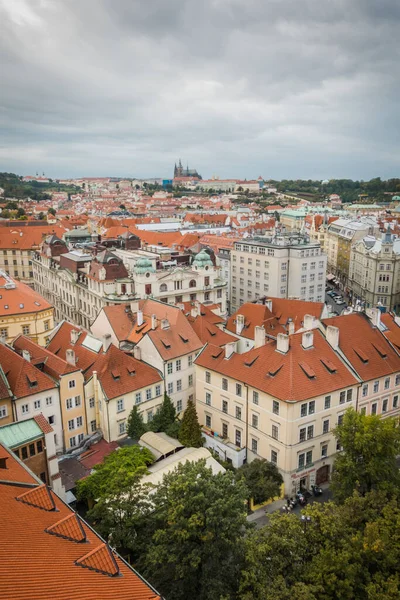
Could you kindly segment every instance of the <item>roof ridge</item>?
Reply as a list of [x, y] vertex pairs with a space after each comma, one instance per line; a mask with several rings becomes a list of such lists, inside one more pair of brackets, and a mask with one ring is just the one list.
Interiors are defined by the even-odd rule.
[[113, 577], [117, 576], [120, 573], [118, 565], [112, 553], [111, 549], [107, 543], [103, 543], [91, 551], [75, 561], [76, 565]]
[[43, 484], [19, 495], [15, 499], [26, 504], [43, 510], [50, 511], [56, 511], [56, 507], [53, 498], [49, 489], [45, 484]]
[[51, 526], [45, 529], [45, 532], [58, 537], [79, 543], [82, 543], [86, 541], [87, 537], [79, 518], [77, 514], [73, 512], [69, 515], [58, 521]]

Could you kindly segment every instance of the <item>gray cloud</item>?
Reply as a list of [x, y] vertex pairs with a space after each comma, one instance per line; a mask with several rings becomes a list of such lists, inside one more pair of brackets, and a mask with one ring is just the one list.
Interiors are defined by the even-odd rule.
[[400, 158], [399, 141], [400, 53], [400, 5], [397, 0], [333, 0], [329, 3], [318, 0], [157, 0], [0, 0], [0, 20], [2, 24], [0, 98], [0, 169], [30, 174], [38, 169], [55, 176], [104, 175], [147, 176], [170, 176], [173, 163], [179, 156], [197, 168], [204, 176], [298, 178], [399, 176]]

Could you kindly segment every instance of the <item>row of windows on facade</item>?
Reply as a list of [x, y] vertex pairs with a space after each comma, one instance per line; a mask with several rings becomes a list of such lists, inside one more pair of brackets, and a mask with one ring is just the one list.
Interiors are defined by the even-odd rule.
[[31, 278], [33, 277], [33, 272], [31, 271], [29, 271], [29, 275], [28, 276], [25, 270], [22, 270], [21, 274], [16, 270], [14, 269], [13, 273], [11, 273], [11, 271], [7, 269], [5, 269], [6, 274], [10, 276], [18, 277], [21, 275], [21, 277], [24, 278], [28, 277]]
[[37, 441], [13, 450], [14, 453], [22, 460], [27, 460], [27, 459], [43, 452], [43, 440], [37, 440]]
[[[175, 362], [175, 370], [176, 372], [181, 371], [182, 367], [182, 359], [177, 359]], [[167, 373], [171, 375], [174, 371], [174, 363], [172, 362], [168, 362], [167, 365]], [[193, 364], [193, 355], [189, 355], [187, 358], [188, 362], [188, 367], [191, 367]]]
[[[250, 246], [245, 244], [246, 245], [241, 245], [236, 242], [235, 247], [235, 251], [251, 252], [254, 254], [258, 254], [271, 256], [275, 256], [275, 250], [272, 248], [259, 247], [254, 245]], [[321, 253], [321, 248], [312, 248], [310, 249], [300, 251], [300, 256], [303, 257], [319, 256]], [[233, 260], [236, 260], [236, 256], [233, 254]], [[248, 258], [248, 262], [252, 260], [251, 258]], [[242, 260], [245, 257], [240, 257], [242, 262]]]
[[[22, 325], [21, 330], [22, 328], [22, 334], [27, 336], [30, 335], [30, 325]], [[0, 337], [4, 337], [8, 338], [8, 328], [0, 328]], [[50, 329], [50, 320], [46, 320], [45, 322], [44, 320], [44, 330], [47, 331]], [[7, 304], [4, 306], [8, 308]]]
[[[42, 399], [38, 399], [33, 401], [33, 409], [34, 411], [41, 410], [42, 408]], [[24, 414], [28, 414], [30, 411], [30, 403], [25, 403], [21, 405], [21, 413]], [[51, 406], [53, 403], [53, 398], [50, 396], [45, 398], [45, 406]]]

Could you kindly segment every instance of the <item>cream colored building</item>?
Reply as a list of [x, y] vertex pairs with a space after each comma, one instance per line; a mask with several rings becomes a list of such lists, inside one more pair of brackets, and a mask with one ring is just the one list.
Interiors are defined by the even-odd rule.
[[290, 335], [278, 333], [276, 341], [266, 340], [262, 328], [256, 327], [254, 349], [239, 355], [227, 346], [225, 350], [208, 345], [196, 359], [196, 405], [207, 446], [213, 448], [236, 467], [257, 457], [262, 457], [276, 464], [284, 479], [285, 493], [290, 496], [301, 486], [307, 487], [329, 480], [335, 455], [341, 448], [332, 431], [341, 420], [347, 408], [351, 406], [370, 414], [399, 415], [400, 375], [400, 357], [387, 341], [377, 325], [358, 313], [326, 320], [320, 323], [314, 319], [315, 328]]
[[271, 237], [247, 238], [235, 243], [231, 252], [231, 312], [235, 312], [243, 303], [256, 300], [266, 296], [273, 296], [279, 298], [297, 298], [303, 300], [322, 302], [324, 297], [327, 257], [322, 252], [318, 242], [310, 242], [307, 236], [295, 233], [291, 234], [281, 233]]
[[54, 326], [54, 307], [38, 293], [27, 285], [12, 278], [3, 271], [0, 271], [0, 338], [7, 342], [9, 342], [17, 336], [21, 334], [29, 337], [42, 346], [45, 345]]
[[353, 294], [353, 302], [365, 303], [366, 307], [374, 307], [381, 305], [388, 310], [398, 310], [400, 305], [400, 240], [388, 232], [379, 239], [373, 236], [367, 236], [355, 243], [351, 248], [349, 282], [349, 287]]

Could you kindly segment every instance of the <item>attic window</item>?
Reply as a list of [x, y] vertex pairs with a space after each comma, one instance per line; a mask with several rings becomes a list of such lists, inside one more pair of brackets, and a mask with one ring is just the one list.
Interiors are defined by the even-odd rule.
[[207, 328], [207, 330], [210, 335], [210, 336], [214, 337], [216, 334], [216, 332], [214, 332]]
[[268, 372], [268, 375], [272, 377], [276, 376], [281, 369], [283, 365], [283, 363], [274, 367], [271, 367]]
[[330, 373], [335, 373], [337, 370], [337, 368], [333, 362], [326, 358], [322, 358], [320, 359], [322, 363]]
[[299, 365], [303, 371], [307, 376], [310, 379], [312, 379], [316, 377], [316, 375], [314, 371], [307, 363], [303, 362], [299, 362]]
[[171, 348], [171, 344], [170, 343], [163, 340], [161, 340], [162, 343], [166, 349], [167, 349]]
[[116, 380], [120, 379], [120, 374], [119, 370], [115, 369], [114, 368], [111, 372], [114, 379]]
[[258, 355], [252, 359], [245, 362], [245, 366], [250, 367], [254, 364], [259, 357]]
[[37, 301], [35, 301], [34, 304], [38, 306], [40, 306], [40, 303]]
[[354, 351], [363, 363], [368, 363], [369, 358], [368, 357], [361, 349], [357, 348], [353, 348]]
[[386, 358], [387, 356], [387, 352], [380, 346], [379, 345], [373, 344], [374, 347], [382, 358]]
[[4, 308], [7, 309], [9, 308], [9, 305], [4, 305]]
[[23, 309], [24, 308], [24, 304], [22, 303], [19, 305], [20, 309]]
[[131, 376], [135, 375], [136, 371], [133, 367], [127, 367], [127, 369], [130, 376], [131, 374]]
[[58, 354], [61, 349], [61, 347], [59, 347], [53, 352], [56, 356]]
[[142, 325], [136, 328], [136, 332], [139, 333], [146, 327], [146, 323], [143, 323]]
[[27, 377], [30, 387], [36, 387], [38, 383], [36, 379], [32, 376], [28, 374]]
[[189, 341], [188, 338], [184, 337], [183, 335], [179, 334], [179, 336], [183, 342], [183, 343], [187, 343]]
[[223, 351], [223, 350], [220, 351], [214, 354], [212, 354], [212, 358], [216, 359], [220, 357]]

